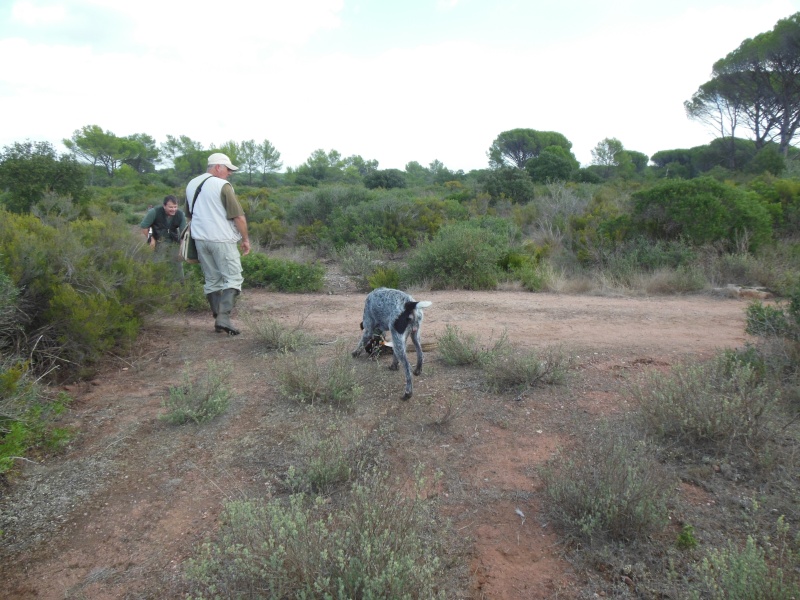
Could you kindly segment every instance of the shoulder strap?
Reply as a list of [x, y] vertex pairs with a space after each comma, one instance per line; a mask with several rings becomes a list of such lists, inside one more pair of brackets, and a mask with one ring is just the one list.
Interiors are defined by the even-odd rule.
[[189, 219], [191, 219], [193, 211], [194, 204], [199, 194], [204, 183], [214, 175], [210, 175], [201, 182], [196, 189], [194, 195], [194, 196], [190, 207], [187, 201], [187, 210]]

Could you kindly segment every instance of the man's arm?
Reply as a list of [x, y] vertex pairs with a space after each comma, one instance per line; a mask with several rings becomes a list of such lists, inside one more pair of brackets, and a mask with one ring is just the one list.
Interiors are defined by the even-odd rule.
[[241, 215], [232, 219], [237, 229], [242, 236], [241, 247], [242, 245], [242, 254], [245, 255], [249, 254], [250, 250], [250, 243], [247, 223], [245, 215]]

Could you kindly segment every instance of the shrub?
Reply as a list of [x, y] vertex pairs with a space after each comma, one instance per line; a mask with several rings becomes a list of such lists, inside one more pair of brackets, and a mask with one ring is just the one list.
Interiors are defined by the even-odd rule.
[[290, 465], [284, 482], [293, 493], [308, 493], [328, 495], [342, 484], [347, 482], [361, 471], [363, 465], [358, 457], [363, 440], [356, 433], [346, 431], [341, 427], [334, 424], [328, 427], [325, 433], [305, 429], [296, 437], [299, 447], [300, 464], [296, 467]]
[[433, 289], [467, 289], [484, 290], [496, 288], [500, 270], [498, 263], [509, 241], [499, 234], [470, 222], [444, 226], [431, 241], [421, 245], [408, 261], [408, 277], [412, 282], [427, 281]]
[[152, 261], [149, 250], [144, 251], [140, 240], [120, 218], [110, 213], [99, 218], [70, 222], [54, 227], [45, 225], [33, 217], [3, 213], [0, 219], [0, 268], [20, 292], [19, 301], [27, 317], [18, 321], [30, 346], [21, 350], [33, 357], [32, 368], [38, 372], [52, 372], [64, 377], [87, 375], [98, 357], [118, 344], [131, 342], [136, 336], [144, 314], [170, 306], [162, 300], [179, 286], [165, 277], [166, 267]]
[[446, 325], [444, 333], [437, 338], [437, 348], [440, 356], [445, 363], [452, 366], [469, 366], [473, 365], [482, 366], [491, 360], [495, 354], [507, 354], [509, 350], [507, 335], [504, 330], [497, 342], [491, 347], [482, 347], [478, 338], [471, 334], [466, 334], [457, 326]]
[[665, 182], [647, 190], [634, 193], [633, 221], [645, 232], [656, 239], [673, 240], [683, 238], [696, 245], [719, 241], [725, 241], [733, 248], [737, 241], [749, 235], [749, 248], [753, 250], [768, 241], [772, 234], [770, 213], [754, 193], [747, 192], [707, 177], [687, 181], [679, 180]]
[[354, 484], [344, 501], [334, 506], [321, 497], [312, 499], [300, 494], [291, 496], [287, 502], [251, 500], [229, 502], [225, 507], [216, 540], [205, 543], [196, 557], [189, 560], [186, 572], [192, 599], [218, 598], [221, 589], [227, 597], [244, 598], [329, 598], [339, 600], [350, 598], [444, 598], [444, 592], [437, 591], [437, 581], [443, 576], [437, 538], [428, 531], [431, 520], [429, 508], [418, 493], [424, 483], [418, 479], [415, 495], [409, 495], [390, 486], [385, 476], [372, 473], [365, 481]]
[[393, 268], [389, 268], [379, 267], [370, 275], [367, 281], [370, 291], [381, 287], [392, 288], [396, 289], [400, 287], [400, 274]]
[[288, 328], [274, 319], [268, 317], [249, 324], [249, 328], [260, 347], [268, 351], [291, 352], [311, 346], [314, 341], [313, 336], [302, 329], [303, 320], [296, 327]]
[[[694, 598], [709, 598], [713, 600], [748, 600], [756, 598], [760, 600], [783, 600], [800, 597], [800, 586], [793, 581], [792, 571], [796, 570], [791, 563], [792, 555], [785, 540], [777, 546], [769, 542], [768, 546], [771, 550], [769, 558], [765, 549], [756, 543], [752, 536], [748, 536], [744, 549], [733, 544], [721, 549], [711, 549], [700, 565], [699, 571], [703, 596], [696, 592]], [[782, 563], [787, 569], [780, 568]]]
[[414, 247], [419, 240], [433, 235], [449, 220], [465, 219], [468, 213], [456, 200], [432, 198], [415, 199], [385, 192], [375, 201], [362, 205], [349, 207], [336, 213], [332, 221], [329, 234], [332, 242], [338, 247], [348, 243], [364, 244], [371, 248], [392, 251]]
[[0, 475], [14, 469], [15, 461], [23, 458], [33, 450], [56, 450], [69, 439], [69, 433], [66, 429], [53, 426], [54, 420], [67, 409], [70, 399], [64, 394], [60, 394], [53, 398], [48, 397], [44, 389], [37, 384], [30, 371], [28, 362], [4, 357], [0, 363]]
[[188, 369], [184, 373], [184, 384], [169, 388], [169, 396], [163, 403], [166, 413], [159, 415], [159, 419], [174, 425], [184, 424], [191, 421], [197, 424], [208, 422], [227, 410], [231, 393], [228, 387], [232, 369], [231, 365], [209, 361], [206, 365], [204, 373], [193, 382]]
[[689, 447], [697, 446], [725, 451], [735, 447], [755, 449], [764, 443], [769, 427], [769, 422], [778, 400], [774, 391], [766, 384], [761, 382], [757, 372], [750, 363], [734, 359], [724, 354], [720, 354], [706, 363], [681, 365], [673, 369], [671, 374], [652, 373], [643, 381], [633, 386], [633, 393], [639, 404], [641, 417], [647, 427], [661, 438], [677, 442]]
[[351, 362], [349, 353], [341, 345], [337, 350], [335, 356], [325, 364], [321, 364], [319, 357], [316, 353], [286, 356], [278, 367], [277, 377], [281, 394], [286, 398], [306, 404], [321, 402], [336, 405], [348, 405], [355, 401], [362, 391], [356, 377], [355, 368]]
[[603, 539], [635, 541], [641, 540], [668, 524], [668, 505], [674, 493], [675, 482], [669, 477], [645, 444], [606, 426], [588, 439], [585, 443], [566, 454], [559, 454], [541, 469], [547, 512], [569, 537], [586, 540]]
[[303, 264], [287, 260], [272, 258], [260, 253], [252, 253], [242, 257], [242, 265], [245, 287], [262, 287], [272, 291], [283, 292], [316, 292], [322, 289], [324, 281], [324, 269], [321, 265], [313, 264]]
[[373, 251], [367, 246], [363, 244], [358, 244], [350, 243], [335, 252], [335, 256], [339, 261], [341, 269], [346, 275], [358, 277], [365, 280], [380, 266], [382, 259], [382, 253]]
[[497, 391], [523, 390], [538, 384], [556, 384], [564, 382], [572, 360], [559, 349], [549, 348], [542, 353], [533, 350], [521, 353], [514, 353], [510, 348], [501, 352], [494, 352], [490, 354], [484, 364], [486, 380], [490, 388]]

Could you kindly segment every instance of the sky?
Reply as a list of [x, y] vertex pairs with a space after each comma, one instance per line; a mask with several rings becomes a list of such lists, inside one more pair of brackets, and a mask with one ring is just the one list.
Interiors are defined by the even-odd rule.
[[591, 150], [606, 138], [617, 138], [626, 149], [647, 153], [706, 144], [714, 138], [709, 127], [687, 118], [682, 104], [710, 77], [713, 64], [749, 38], [772, 29], [778, 21], [800, 11], [800, 0], [456, 0], [93, 0], [0, 0], [0, 108], [4, 117], [0, 130], [0, 147], [27, 140], [46, 141], [65, 153], [62, 141], [86, 125], [96, 125], [118, 136], [146, 133], [162, 144], [170, 136], [185, 135], [209, 148], [231, 141], [270, 141], [280, 153], [284, 168], [300, 166], [318, 149], [377, 161], [380, 169], [402, 169], [413, 160], [426, 167], [436, 159], [453, 171], [487, 168], [487, 151], [500, 132], [520, 128], [559, 132], [572, 142], [572, 151], [584, 167], [592, 162]]

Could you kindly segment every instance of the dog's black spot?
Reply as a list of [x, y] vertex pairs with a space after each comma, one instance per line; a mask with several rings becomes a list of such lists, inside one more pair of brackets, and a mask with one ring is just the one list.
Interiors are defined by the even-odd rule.
[[403, 334], [409, 323], [418, 303], [418, 302], [406, 301], [404, 310], [396, 319], [393, 325], [395, 330], [399, 333]]

